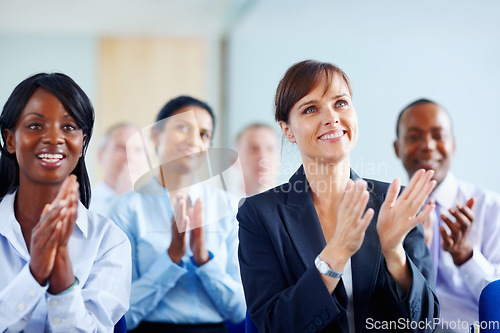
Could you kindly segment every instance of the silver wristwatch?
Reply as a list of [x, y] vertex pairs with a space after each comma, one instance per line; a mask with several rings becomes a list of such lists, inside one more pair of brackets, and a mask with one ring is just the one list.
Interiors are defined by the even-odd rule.
[[331, 269], [329, 265], [318, 257], [320, 256], [318, 255], [315, 260], [314, 262], [317, 269], [321, 274], [336, 278], [341, 278], [343, 273], [339, 273]]

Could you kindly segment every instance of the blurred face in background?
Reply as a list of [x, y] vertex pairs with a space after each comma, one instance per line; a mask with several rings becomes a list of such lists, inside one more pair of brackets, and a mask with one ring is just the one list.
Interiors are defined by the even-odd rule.
[[196, 106], [188, 106], [180, 109], [167, 119], [163, 120], [162, 129], [153, 131], [153, 141], [157, 149], [159, 160], [163, 168], [174, 174], [178, 173], [183, 174], [194, 172], [201, 164], [205, 155], [206, 150], [210, 147], [213, 130], [213, 120], [209, 112], [203, 108]]
[[401, 160], [410, 178], [418, 169], [434, 170], [435, 172], [433, 179], [439, 184], [444, 180], [450, 168], [452, 158], [455, 152], [455, 142], [450, 118], [446, 111], [439, 106], [433, 103], [424, 103], [415, 105], [406, 110], [401, 117], [399, 125], [399, 136], [394, 145], [396, 154]]
[[99, 149], [99, 160], [104, 172], [104, 181], [113, 188], [118, 186], [117, 182], [119, 177], [128, 171], [128, 170], [134, 166], [128, 164], [134, 164], [141, 154], [143, 149], [139, 141], [133, 140], [130, 141], [127, 148], [127, 142], [132, 135], [138, 131], [137, 127], [130, 125], [125, 125], [112, 130], [109, 134], [104, 146]]
[[280, 161], [279, 142], [277, 136], [273, 130], [264, 126], [252, 127], [244, 131], [239, 138], [238, 143], [238, 151], [241, 164], [244, 181], [245, 191], [247, 195], [251, 195], [261, 192], [274, 186], [276, 181], [280, 166]]

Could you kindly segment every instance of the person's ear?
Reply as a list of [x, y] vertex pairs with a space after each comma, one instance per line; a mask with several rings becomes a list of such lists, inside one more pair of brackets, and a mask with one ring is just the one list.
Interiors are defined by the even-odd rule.
[[290, 127], [287, 123], [283, 121], [279, 121], [279, 124], [281, 129], [284, 136], [288, 141], [292, 143], [296, 143], [296, 140]]
[[83, 148], [86, 141], [87, 135], [85, 134], [83, 134], [82, 144], [80, 154], [80, 158], [83, 154]]
[[393, 144], [396, 156], [399, 158], [400, 158], [400, 155], [399, 144], [398, 140], [395, 140]]
[[7, 129], [5, 129], [3, 133], [4, 133], [6, 150], [11, 154], [15, 154], [16, 148], [15, 135], [11, 130]]

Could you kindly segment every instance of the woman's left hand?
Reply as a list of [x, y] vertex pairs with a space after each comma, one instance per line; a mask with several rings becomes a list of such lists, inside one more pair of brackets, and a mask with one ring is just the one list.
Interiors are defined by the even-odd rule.
[[191, 206], [188, 214], [189, 214], [191, 222], [190, 229], [190, 246], [194, 259], [198, 266], [200, 266], [204, 264], [210, 260], [209, 254], [206, 248], [204, 232], [203, 221], [203, 203], [199, 197], [192, 208]]
[[431, 181], [434, 171], [431, 170], [427, 171], [420, 169], [412, 177], [407, 187], [403, 190], [402, 194], [398, 197], [401, 186], [399, 179], [395, 179], [389, 187], [386, 198], [381, 208], [378, 219], [377, 226], [377, 230], [380, 238], [382, 249], [384, 253], [393, 251], [402, 245], [404, 239], [409, 232], [420, 223], [432, 212], [433, 206], [432, 204], [427, 205], [423, 211], [419, 213], [420, 209], [427, 199], [436, 185], [436, 181]]
[[434, 189], [436, 182], [431, 179], [434, 173], [431, 169], [427, 171], [420, 169], [413, 175], [408, 185], [398, 197], [401, 186], [399, 178], [394, 180], [388, 189], [386, 198], [381, 208], [378, 219], [377, 227], [382, 249], [389, 273], [406, 292], [413, 281], [406, 261], [406, 257], [403, 245], [404, 237], [415, 227], [429, 217], [434, 208], [434, 204], [431, 202], [419, 213], [420, 209]]
[[62, 201], [67, 202], [65, 211], [62, 217], [62, 227], [58, 245], [53, 269], [49, 278], [49, 292], [53, 294], [57, 294], [65, 290], [72, 285], [75, 279], [69, 254], [68, 245], [69, 239], [72, 233], [76, 223], [79, 198], [79, 185], [74, 175], [70, 175], [65, 181], [61, 187], [57, 196], [52, 205], [56, 204]]

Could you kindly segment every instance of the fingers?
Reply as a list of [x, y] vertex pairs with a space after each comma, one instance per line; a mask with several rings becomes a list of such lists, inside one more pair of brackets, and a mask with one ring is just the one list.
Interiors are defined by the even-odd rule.
[[395, 178], [388, 188], [386, 197], [384, 201], [384, 204], [388, 204], [390, 206], [388, 207], [393, 207], [397, 199], [401, 186], [401, 182], [399, 178]]
[[431, 197], [428, 202], [424, 208], [417, 216], [417, 217], [424, 227], [424, 228], [432, 226], [432, 221], [431, 214], [432, 212], [435, 208], [435, 200]]
[[75, 183], [78, 184], [77, 180], [75, 175], [69, 175], [63, 182], [60, 188], [56, 197], [52, 203], [54, 204], [58, 202], [67, 198], [74, 190]]
[[371, 208], [369, 208], [365, 213], [361, 221], [362, 225], [365, 226], [365, 230], [367, 228], [371, 221], [374, 215], [374, 210]]
[[434, 170], [429, 170], [425, 171], [424, 169], [420, 169], [412, 176], [409, 183], [405, 189], [402, 194], [402, 198], [406, 200], [410, 200], [423, 197], [423, 198], [427, 198], [432, 191], [435, 186], [435, 181], [433, 186], [429, 186], [429, 183], [432, 178], [434, 174]]
[[461, 205], [457, 205], [457, 209], [449, 209], [450, 214], [452, 214], [455, 218], [455, 222], [451, 221], [446, 215], [442, 214], [441, 217], [450, 230], [451, 232], [451, 237], [455, 244], [461, 243], [462, 239], [466, 238], [472, 226], [473, 214], [469, 207]]
[[434, 200], [431, 199], [425, 206], [423, 210], [416, 216], [418, 217], [414, 219], [415, 223], [412, 227], [414, 227], [421, 223], [422, 223], [425, 229], [425, 227], [429, 227], [433, 224], [432, 223], [431, 215], [435, 208], [435, 205]]
[[440, 226], [440, 231], [443, 241], [443, 242], [442, 246], [444, 250], [449, 251], [452, 247], [454, 244], [454, 242], [451, 236], [447, 234], [446, 230], [445, 230], [444, 226]]
[[442, 219], [448, 227], [451, 233], [449, 236], [453, 241], [453, 243], [457, 243], [461, 240], [463, 233], [461, 228], [462, 228], [459, 223], [453, 223], [446, 215], [442, 214], [441, 217]]
[[59, 245], [63, 246], [67, 245], [67, 244], [76, 224], [77, 214], [77, 205], [73, 202], [61, 215], [62, 219], [61, 224], [61, 235]]
[[416, 184], [416, 185], [412, 192], [409, 196], [409, 200], [413, 201], [413, 206], [419, 211], [423, 204], [427, 199], [434, 189], [436, 185], [436, 181], [431, 180], [434, 174], [434, 170], [430, 170], [425, 172]]
[[175, 223], [172, 223], [172, 228], [174, 228], [175, 232], [179, 233], [183, 233], [187, 230], [190, 221], [189, 216], [187, 212], [188, 210], [186, 198], [184, 194], [181, 193], [177, 195], [174, 211], [174, 215], [173, 219]]
[[195, 203], [189, 215], [190, 217], [190, 221], [191, 223], [190, 228], [193, 229], [201, 228], [203, 225], [203, 203], [201, 199], [202, 198], [198, 198]]
[[54, 224], [61, 220], [61, 213], [64, 213], [67, 208], [66, 207], [67, 202], [64, 200], [54, 205], [47, 204], [44, 208], [40, 217], [40, 220], [34, 228], [34, 230], [44, 230], [42, 229], [53, 227]]
[[30, 242], [30, 251], [31, 257], [30, 268], [33, 275], [38, 282], [42, 285], [47, 280], [53, 269], [62, 227], [62, 224], [59, 213], [64, 211], [67, 208], [60, 206], [49, 208], [48, 204], [44, 209], [46, 212], [44, 223], [39, 222], [33, 230]]
[[476, 198], [472, 197], [467, 201], [466, 206], [470, 209], [472, 209], [475, 203], [475, 199]]
[[401, 197], [406, 200], [412, 192], [417, 184], [417, 183], [421, 178], [425, 171], [424, 169], [420, 169], [414, 173], [405, 189], [402, 194]]
[[342, 204], [344, 209], [352, 214], [356, 217], [356, 220], [359, 220], [363, 214], [369, 199], [369, 194], [366, 188], [367, 185], [365, 180], [358, 179], [354, 182], [349, 178], [346, 188]]
[[[474, 221], [474, 213], [472, 209], [474, 202], [473, 198], [467, 202], [465, 206], [461, 204], [457, 204], [456, 209], [457, 207], [457, 214], [458, 214], [468, 222], [471, 223]], [[471, 206], [469, 208], [469, 204], [470, 202]], [[456, 218], [458, 217], [454, 215]], [[451, 214], [451, 209], [450, 212]]]

